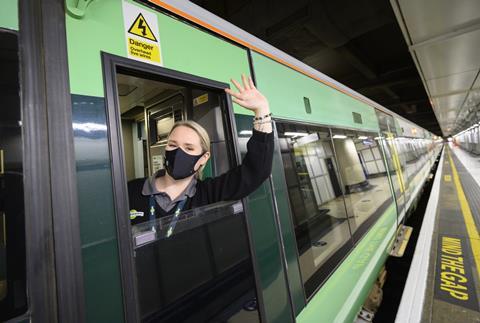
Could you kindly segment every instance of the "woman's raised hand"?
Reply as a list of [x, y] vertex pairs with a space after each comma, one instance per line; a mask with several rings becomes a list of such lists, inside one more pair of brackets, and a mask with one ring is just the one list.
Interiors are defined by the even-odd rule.
[[269, 113], [269, 104], [267, 100], [256, 88], [250, 76], [247, 80], [247, 77], [242, 74], [242, 80], [243, 86], [239, 84], [235, 79], [231, 79], [232, 83], [235, 85], [239, 92], [235, 92], [230, 89], [226, 88], [225, 91], [232, 96], [233, 101], [241, 106], [254, 112], [256, 116], [265, 115]]

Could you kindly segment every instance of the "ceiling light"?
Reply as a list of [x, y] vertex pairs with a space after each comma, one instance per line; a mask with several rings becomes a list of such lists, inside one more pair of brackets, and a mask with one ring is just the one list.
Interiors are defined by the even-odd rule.
[[345, 139], [348, 137], [345, 135], [340, 135], [336, 134], [331, 138], [336, 139]]
[[358, 136], [359, 141], [360, 140], [364, 140], [369, 138], [366, 136]]

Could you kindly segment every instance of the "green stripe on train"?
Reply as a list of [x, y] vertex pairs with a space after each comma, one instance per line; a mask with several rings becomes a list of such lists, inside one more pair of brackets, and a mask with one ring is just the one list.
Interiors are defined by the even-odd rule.
[[393, 203], [382, 216], [363, 238], [318, 292], [310, 301], [306, 307], [297, 318], [297, 323], [330, 322], [353, 322], [361, 308], [371, 288], [388, 256], [388, 249], [394, 237], [396, 226], [396, 213], [395, 206]]
[[[268, 98], [274, 114], [278, 117], [288, 118], [290, 120], [304, 121], [331, 126], [337, 126], [374, 131], [378, 131], [379, 127], [374, 108], [309, 77], [299, 73], [260, 54], [253, 53], [253, 63], [258, 86]], [[355, 122], [352, 112], [360, 114], [362, 119], [362, 125]], [[310, 100], [311, 113], [307, 113], [305, 108], [304, 97]]]

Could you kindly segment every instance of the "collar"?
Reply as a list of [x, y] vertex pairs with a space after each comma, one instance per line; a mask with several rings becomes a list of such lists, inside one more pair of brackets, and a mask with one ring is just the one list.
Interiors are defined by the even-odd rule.
[[[160, 177], [165, 176], [165, 169], [161, 169], [145, 180], [142, 190], [142, 195], [146, 196], [155, 195], [163, 195], [169, 197], [167, 193], [158, 191], [155, 185], [155, 180]], [[188, 185], [185, 189], [179, 196], [176, 200], [180, 200], [184, 196], [191, 197], [195, 194], [197, 181], [196, 177], [194, 176]]]

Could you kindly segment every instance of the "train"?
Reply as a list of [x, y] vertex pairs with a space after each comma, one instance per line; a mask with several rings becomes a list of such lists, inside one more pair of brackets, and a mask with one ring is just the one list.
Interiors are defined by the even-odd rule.
[[456, 145], [469, 152], [475, 155], [480, 154], [479, 130], [479, 124], [474, 124], [469, 127], [451, 137], [450, 141], [453, 141]]
[[[294, 58], [188, 1], [162, 0], [3, 0], [0, 16], [1, 113], [0, 122], [0, 321], [22, 322], [353, 322], [366, 308], [365, 303], [384, 272], [385, 263], [395, 246], [395, 241], [418, 198], [442, 147], [442, 139]], [[175, 121], [195, 120], [209, 132], [212, 157], [205, 170], [205, 176], [216, 176], [241, 163], [252, 128], [252, 116], [223, 92], [242, 74], [251, 76], [258, 89], [269, 99], [274, 124], [275, 146], [271, 176], [246, 199], [218, 203], [182, 212], [177, 222], [168, 217], [133, 225], [131, 218], [137, 216], [128, 206], [127, 183], [133, 179], [147, 177], [163, 167], [166, 137]]]

